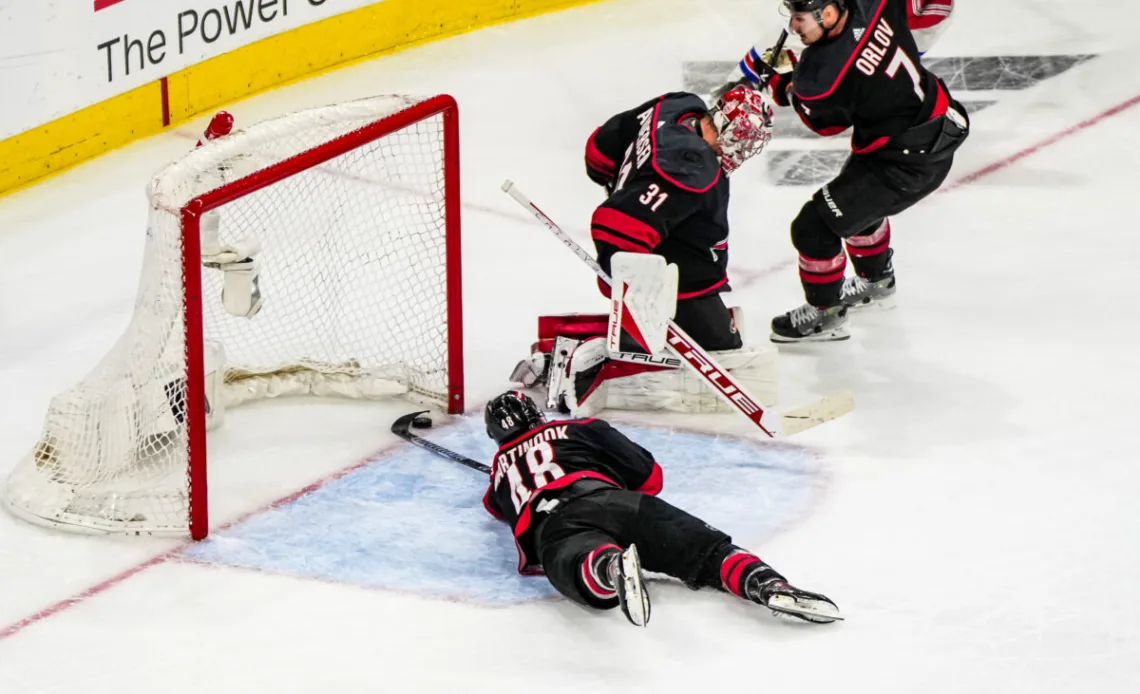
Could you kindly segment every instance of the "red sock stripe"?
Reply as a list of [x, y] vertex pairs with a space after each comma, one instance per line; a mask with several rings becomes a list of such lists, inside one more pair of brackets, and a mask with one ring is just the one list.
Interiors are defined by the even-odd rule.
[[607, 544], [599, 547], [588, 554], [582, 562], [581, 570], [583, 582], [591, 594], [600, 599], [609, 599], [616, 596], [616, 590], [608, 590], [602, 586], [598, 578], [594, 573], [594, 559], [602, 552], [610, 548], [621, 551], [621, 548], [613, 544]]
[[884, 219], [878, 228], [870, 234], [853, 236], [846, 239], [846, 247], [849, 255], [853, 257], [870, 257], [884, 252], [890, 247], [891, 233], [891, 227], [888, 219]]
[[844, 271], [841, 270], [837, 272], [826, 275], [817, 275], [800, 270], [800, 276], [802, 281], [811, 284], [826, 284], [843, 280], [844, 275]]
[[757, 556], [744, 552], [736, 552], [728, 557], [722, 562], [721, 573], [722, 583], [726, 590], [740, 597], [744, 597], [740, 580], [746, 569], [761, 561]]
[[845, 271], [847, 260], [846, 254], [842, 253], [829, 259], [817, 259], [807, 257], [801, 254], [799, 260], [800, 276], [803, 282], [813, 284], [824, 284], [842, 280]]

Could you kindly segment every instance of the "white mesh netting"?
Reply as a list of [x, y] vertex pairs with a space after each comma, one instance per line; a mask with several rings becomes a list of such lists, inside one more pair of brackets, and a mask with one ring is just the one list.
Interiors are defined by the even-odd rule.
[[285, 115], [201, 147], [161, 171], [147, 189], [151, 208], [142, 274], [132, 322], [114, 347], [84, 380], [52, 399], [39, 442], [13, 471], [2, 494], [8, 509], [29, 520], [82, 530], [121, 532], [185, 532], [188, 524], [188, 473], [190, 458], [185, 422], [187, 365], [184, 273], [202, 273], [202, 335], [225, 350], [225, 386], [209, 405], [216, 411], [258, 398], [307, 393], [373, 397], [406, 392], [446, 408], [448, 399], [448, 294], [443, 115], [429, 116], [229, 202], [201, 219], [203, 230], [216, 223], [221, 245], [256, 242], [262, 310], [251, 318], [231, 316], [222, 305], [223, 271], [196, 263], [183, 268], [181, 210], [190, 201], [227, 184], [241, 190], [255, 173], [302, 153], [325, 151], [337, 137], [357, 138], [360, 129], [421, 102], [405, 96], [380, 97]]

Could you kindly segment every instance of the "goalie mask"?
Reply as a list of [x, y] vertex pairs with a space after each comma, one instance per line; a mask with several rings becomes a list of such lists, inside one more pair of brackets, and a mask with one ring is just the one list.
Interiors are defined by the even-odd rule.
[[517, 391], [509, 391], [498, 396], [490, 401], [485, 408], [484, 415], [487, 435], [501, 445], [524, 434], [545, 422], [545, 418], [534, 402], [524, 393]]
[[761, 152], [771, 139], [773, 112], [762, 93], [744, 86], [739, 86], [725, 93], [710, 112], [718, 135], [717, 142], [721, 150], [721, 162], [725, 173], [730, 174], [746, 161]]

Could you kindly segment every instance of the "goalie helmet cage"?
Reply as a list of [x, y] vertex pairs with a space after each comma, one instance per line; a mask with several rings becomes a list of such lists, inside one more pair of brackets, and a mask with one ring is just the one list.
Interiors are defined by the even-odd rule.
[[[463, 411], [458, 107], [452, 96], [383, 96], [287, 114], [205, 145], [160, 171], [147, 188], [150, 209], [141, 281], [130, 325], [114, 347], [78, 385], [52, 398], [39, 441], [11, 472], [2, 494], [6, 508], [33, 523], [84, 532], [208, 535], [206, 428], [221, 422], [227, 407], [276, 395], [307, 394], [376, 398], [402, 393], [455, 414]], [[203, 261], [203, 239], [215, 246], [257, 247], [263, 308], [250, 319], [228, 314], [221, 299], [224, 271]], [[207, 402], [207, 376], [214, 400]]]

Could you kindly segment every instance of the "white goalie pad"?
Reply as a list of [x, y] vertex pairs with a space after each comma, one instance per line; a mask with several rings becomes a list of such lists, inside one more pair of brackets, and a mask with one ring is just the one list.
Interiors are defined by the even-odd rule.
[[619, 252], [612, 256], [611, 310], [607, 335], [607, 350], [612, 353], [623, 352], [621, 336], [627, 335], [627, 346], [649, 354], [661, 353], [664, 349], [668, 323], [675, 315], [678, 286], [678, 267], [674, 264], [667, 264], [662, 256], [640, 253]]
[[[709, 386], [705, 380], [687, 368], [678, 368], [613, 379], [607, 382], [608, 388], [605, 406], [609, 408], [635, 410], [662, 410], [687, 413], [708, 413], [735, 412]], [[736, 350], [709, 352], [719, 365], [731, 372], [752, 395], [765, 407], [775, 406], [779, 398], [778, 350], [773, 346], [762, 345]]]

